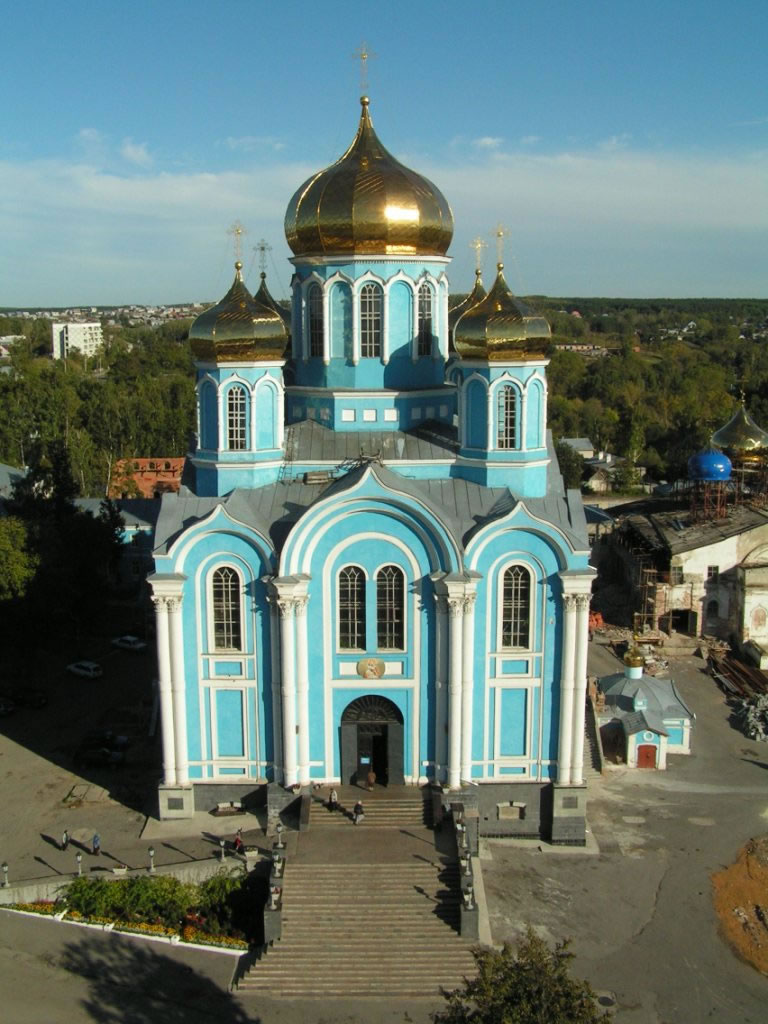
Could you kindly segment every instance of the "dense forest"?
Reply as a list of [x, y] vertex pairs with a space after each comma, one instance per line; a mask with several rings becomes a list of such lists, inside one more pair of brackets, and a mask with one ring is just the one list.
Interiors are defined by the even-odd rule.
[[[637, 300], [533, 297], [529, 303], [548, 317], [554, 331], [549, 377], [549, 424], [555, 437], [587, 436], [598, 447], [626, 457], [630, 463], [646, 467], [652, 479], [673, 479], [684, 472], [688, 456], [706, 443], [712, 431], [728, 420], [742, 391], [753, 418], [768, 428], [768, 300]], [[8, 372], [0, 374], [0, 461], [17, 466], [28, 464], [31, 450], [61, 439], [68, 452], [73, 476], [80, 495], [104, 496], [114, 460], [124, 457], [176, 456], [186, 454], [195, 421], [193, 361], [187, 340], [189, 321], [174, 320], [155, 327], [107, 326], [103, 353], [87, 362], [76, 354], [65, 361], [50, 360], [50, 321], [0, 317], [0, 335], [23, 334], [25, 339], [14, 344]], [[608, 352], [604, 357], [588, 357], [566, 345], [591, 345]]]

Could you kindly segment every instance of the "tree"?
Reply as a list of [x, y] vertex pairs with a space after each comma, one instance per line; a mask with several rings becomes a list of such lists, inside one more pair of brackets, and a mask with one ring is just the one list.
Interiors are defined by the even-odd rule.
[[555, 445], [555, 452], [566, 489], [576, 489], [580, 488], [584, 465], [582, 457], [571, 445], [559, 440]]
[[9, 516], [0, 519], [0, 601], [24, 597], [28, 584], [34, 576], [37, 566], [37, 559], [28, 549], [28, 538], [25, 523], [19, 518]]
[[515, 953], [507, 942], [501, 950], [479, 949], [473, 952], [478, 968], [478, 975], [447, 995], [447, 1009], [432, 1014], [433, 1024], [596, 1024], [609, 1021], [609, 1016], [598, 1009], [595, 994], [588, 982], [571, 977], [569, 967], [573, 954], [568, 951], [569, 941], [560, 942], [553, 951], [529, 926]]

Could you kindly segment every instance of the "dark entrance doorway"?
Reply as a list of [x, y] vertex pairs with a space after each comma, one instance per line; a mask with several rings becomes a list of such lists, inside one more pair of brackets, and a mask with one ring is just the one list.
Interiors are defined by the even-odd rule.
[[376, 773], [377, 785], [404, 784], [403, 759], [403, 716], [393, 702], [378, 695], [368, 695], [351, 702], [342, 714], [340, 734], [341, 744], [341, 781], [346, 784], [365, 783], [368, 773], [372, 770]]

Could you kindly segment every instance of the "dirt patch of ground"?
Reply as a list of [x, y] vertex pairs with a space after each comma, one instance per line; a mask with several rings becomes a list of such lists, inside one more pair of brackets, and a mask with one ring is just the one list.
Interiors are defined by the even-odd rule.
[[712, 876], [714, 906], [719, 918], [722, 931], [726, 940], [742, 958], [764, 974], [768, 974], [768, 835], [749, 840], [741, 850], [735, 863]]

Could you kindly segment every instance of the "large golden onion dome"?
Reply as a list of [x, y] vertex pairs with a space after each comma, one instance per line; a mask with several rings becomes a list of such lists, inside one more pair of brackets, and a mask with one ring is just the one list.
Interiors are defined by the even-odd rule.
[[444, 256], [453, 236], [453, 216], [447, 201], [435, 185], [399, 162], [383, 147], [374, 130], [368, 109], [369, 99], [363, 95], [359, 127], [352, 144], [338, 161], [313, 176], [301, 186], [290, 201], [285, 218], [285, 231], [288, 244], [296, 256], [325, 256], [341, 254], [389, 254]]
[[261, 282], [259, 288], [254, 297], [257, 302], [277, 312], [283, 321], [290, 337], [291, 323], [291, 312], [275, 300], [272, 296], [266, 284], [266, 274], [263, 270], [260, 275]]
[[462, 314], [456, 322], [453, 331], [454, 348], [461, 358], [488, 361], [523, 362], [540, 360], [545, 357], [551, 340], [551, 331], [548, 322], [543, 317], [535, 315], [526, 305], [512, 294], [503, 276], [503, 264], [499, 262], [497, 277], [491, 289], [485, 297]]
[[482, 281], [482, 271], [478, 268], [475, 272], [475, 281], [472, 291], [459, 302], [449, 308], [448, 316], [449, 334], [449, 353], [455, 353], [455, 348], [453, 338], [453, 330], [458, 319], [469, 309], [486, 296], [487, 294]]
[[189, 335], [193, 354], [199, 360], [215, 362], [256, 361], [267, 361], [284, 359], [290, 336], [283, 319], [277, 311], [259, 302], [252, 296], [243, 282], [241, 261], [235, 264], [235, 276], [232, 286], [222, 300], [199, 315], [191, 325]]
[[760, 449], [768, 448], [768, 434], [758, 426], [748, 413], [742, 400], [740, 407], [731, 419], [722, 427], [712, 435], [712, 442], [720, 448], [735, 451], [754, 451]]

